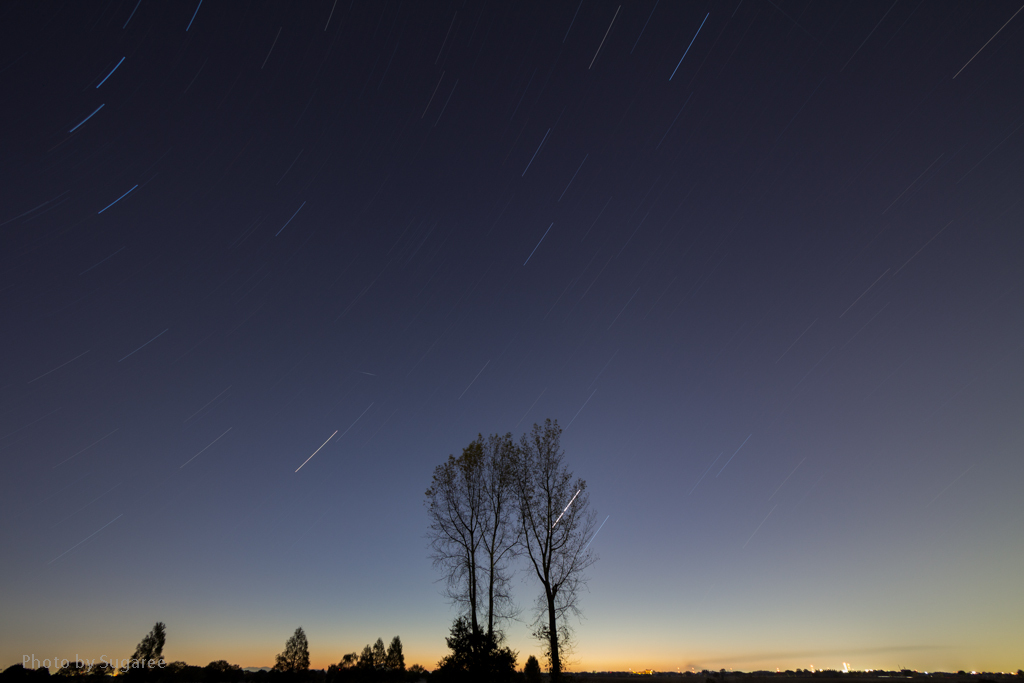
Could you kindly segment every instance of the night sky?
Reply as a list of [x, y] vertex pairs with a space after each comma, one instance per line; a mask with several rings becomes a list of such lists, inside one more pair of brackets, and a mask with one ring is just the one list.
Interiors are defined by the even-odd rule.
[[[577, 2], [117, 2], [5, 2], [0, 13], [3, 140], [0, 167], [0, 298], [4, 354], [0, 377], [1, 667], [36, 657], [126, 657], [157, 620], [167, 622], [166, 659], [268, 666], [298, 625], [307, 631], [314, 668], [398, 633], [408, 662], [434, 668], [455, 614], [429, 558], [424, 494], [434, 468], [481, 433], [522, 433], [550, 416], [562, 425], [567, 464], [587, 485], [600, 524], [569, 669], [868, 668], [1015, 670], [1024, 665], [1024, 502], [1024, 130], [1024, 14], [1016, 2]], [[538, 583], [522, 565], [515, 591], [524, 614], [506, 630], [521, 664], [542, 647], [528, 635]]]

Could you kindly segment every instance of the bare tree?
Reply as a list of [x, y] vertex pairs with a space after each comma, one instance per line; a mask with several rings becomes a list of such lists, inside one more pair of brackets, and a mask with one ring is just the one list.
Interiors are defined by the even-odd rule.
[[586, 581], [584, 571], [597, 559], [586, 547], [593, 533], [595, 513], [588, 509], [589, 500], [584, 479], [575, 479], [563, 462], [564, 453], [560, 448], [561, 429], [556, 422], [549, 419], [542, 425], [534, 425], [531, 433], [523, 436], [520, 442], [515, 481], [522, 537], [521, 543], [543, 588], [537, 604], [536, 636], [545, 642], [552, 679], [559, 681], [562, 667], [561, 654], [568, 646], [571, 632], [565, 618], [568, 614], [581, 615], [578, 605], [579, 593]]
[[431, 520], [429, 536], [434, 566], [443, 570], [447, 584], [445, 595], [468, 613], [473, 631], [478, 630], [478, 583], [479, 579], [478, 554], [484, 535], [482, 515], [483, 502], [482, 467], [483, 453], [479, 443], [475, 441], [465, 448], [459, 459], [450, 454], [446, 463], [435, 468], [432, 483], [426, 492], [426, 503]]
[[486, 559], [487, 621], [487, 636], [494, 636], [496, 624], [514, 617], [517, 611], [511, 593], [512, 570], [510, 565], [517, 553], [520, 535], [516, 517], [516, 504], [514, 483], [517, 449], [511, 433], [503, 435], [492, 434], [486, 441], [479, 435], [477, 441], [483, 449], [483, 500], [484, 535], [481, 546]]
[[429, 536], [435, 565], [445, 571], [446, 595], [454, 602], [462, 606], [469, 619], [472, 632], [483, 631], [479, 616], [486, 611], [486, 634], [495, 635], [496, 625], [516, 614], [511, 594], [511, 562], [518, 546], [518, 530], [513, 482], [516, 446], [511, 433], [504, 435], [492, 435], [486, 439], [481, 435], [464, 449], [460, 457], [449, 456], [447, 462], [435, 468], [431, 487], [426, 492], [426, 502], [431, 520]]

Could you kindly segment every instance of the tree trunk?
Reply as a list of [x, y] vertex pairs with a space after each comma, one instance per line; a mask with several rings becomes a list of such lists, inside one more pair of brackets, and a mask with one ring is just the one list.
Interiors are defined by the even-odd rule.
[[469, 591], [470, 613], [472, 633], [475, 635], [478, 631], [477, 598], [477, 569], [474, 557], [470, 560]]
[[493, 616], [494, 602], [494, 561], [492, 556], [490, 563], [490, 567], [488, 587], [488, 627], [487, 634], [489, 638], [494, 634], [494, 620]]
[[552, 593], [548, 592], [547, 599], [549, 623], [549, 644], [551, 656], [551, 663], [550, 680], [554, 682], [561, 680], [561, 665], [559, 653], [558, 633], [557, 628], [555, 612], [555, 597]]

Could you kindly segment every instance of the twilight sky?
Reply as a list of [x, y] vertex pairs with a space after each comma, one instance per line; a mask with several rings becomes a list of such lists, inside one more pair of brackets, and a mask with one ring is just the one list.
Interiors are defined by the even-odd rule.
[[[402, 636], [408, 662], [434, 667], [454, 615], [428, 558], [424, 496], [433, 468], [481, 433], [522, 432], [548, 416], [561, 422], [568, 465], [586, 481], [600, 523], [572, 668], [886, 668], [1015, 670], [1024, 665], [1024, 502], [1024, 231], [1024, 16], [1017, 2], [596, 2], [118, 2], [7, 2], [0, 11], [0, 86], [4, 92], [0, 206], [0, 298], [4, 349], [0, 388], [0, 543], [0, 667], [36, 657], [127, 657], [157, 619], [168, 623], [167, 658], [202, 665], [220, 657], [245, 666], [269, 665], [298, 625], [308, 632], [313, 667], [324, 667], [379, 637]], [[520, 660], [541, 652], [528, 627], [538, 584], [522, 567], [517, 592], [523, 619], [507, 628]]]

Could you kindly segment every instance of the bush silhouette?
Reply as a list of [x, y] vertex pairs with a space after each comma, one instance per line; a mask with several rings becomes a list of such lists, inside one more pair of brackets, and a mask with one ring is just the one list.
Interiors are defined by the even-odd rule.
[[459, 617], [453, 624], [450, 637], [446, 639], [452, 653], [441, 660], [437, 669], [433, 672], [432, 677], [440, 681], [453, 683], [486, 681], [490, 683], [504, 683], [516, 680], [515, 666], [517, 654], [509, 648], [500, 648], [496, 635], [483, 632], [479, 627], [474, 629], [466, 617]]
[[526, 683], [540, 683], [541, 679], [541, 671], [539, 662], [535, 656], [531, 655], [526, 661], [523, 672]]

